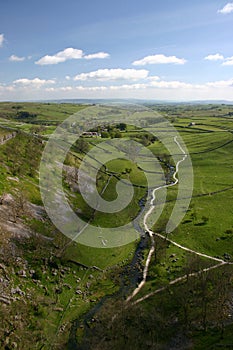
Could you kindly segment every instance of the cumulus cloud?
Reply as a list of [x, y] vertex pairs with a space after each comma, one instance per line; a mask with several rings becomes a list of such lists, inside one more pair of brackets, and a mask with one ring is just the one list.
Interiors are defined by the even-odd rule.
[[10, 61], [15, 62], [20, 62], [25, 60], [25, 57], [20, 57], [15, 55], [11, 55], [9, 58]]
[[160, 88], [169, 89], [174, 89], [189, 88], [194, 87], [194, 85], [187, 83], [179, 81], [154, 81], [150, 83], [150, 87]]
[[101, 81], [122, 80], [135, 80], [144, 79], [148, 77], [148, 71], [143, 69], [142, 70], [130, 69], [123, 69], [117, 68], [119, 69], [101, 69], [87, 73], [82, 73], [74, 77], [75, 82], [76, 81], [83, 81], [91, 79], [95, 79]]
[[89, 87], [79, 86], [75, 88], [79, 91], [95, 91], [93, 92], [98, 91], [105, 91], [109, 89], [105, 86], [95, 86]]
[[107, 53], [103, 52], [98, 52], [100, 53], [88, 54], [90, 55], [85, 55], [84, 58], [88, 60], [93, 59], [102, 59], [110, 57], [111, 56]]
[[101, 86], [77, 86], [76, 89], [80, 91], [104, 91], [108, 90], [115, 91], [130, 90], [130, 91], [134, 90], [138, 90], [143, 89], [141, 90], [157, 88], [158, 89], [173, 89], [171, 90], [178, 89], [188, 89], [193, 88], [198, 89], [202, 87], [204, 87], [204, 85], [195, 85], [190, 83], [186, 83], [181, 81], [161, 81], [151, 80], [153, 81], [148, 81], [144, 83], [124, 84], [119, 85]]
[[226, 58], [225, 62], [222, 63], [223, 66], [232, 66], [233, 64], [233, 56], [231, 57]]
[[51, 55], [46, 55], [37, 61], [35, 63], [39, 65], [46, 65], [57, 64], [72, 59], [81, 59], [83, 56], [83, 51], [78, 49], [71, 48], [67, 48], [64, 50], [59, 52], [54, 55], [50, 56]]
[[63, 86], [65, 87], [61, 87], [60, 90], [66, 92], [67, 91], [71, 91], [74, 89], [70, 86]]
[[205, 60], [213, 61], [224, 60], [224, 56], [218, 53], [216, 54], [211, 54], [205, 57]]
[[230, 80], [224, 80], [212, 82], [209, 82], [205, 84], [207, 87], [220, 88], [233, 87], [233, 79], [228, 79]]
[[218, 54], [209, 55], [205, 57], [205, 60], [214, 61], [223, 61], [222, 64], [224, 66], [232, 66], [233, 64], [233, 56], [229, 57], [227, 57], [225, 58], [222, 54], [216, 53]]
[[52, 93], [57, 91], [55, 88], [51, 87], [47, 88], [45, 88], [44, 91], [49, 92], [51, 92]]
[[136, 66], [142, 65], [153, 64], [185, 64], [187, 61], [185, 59], [176, 57], [177, 56], [166, 56], [162, 54], [155, 54], [157, 55], [153, 55], [147, 56], [139, 60], [134, 61], [132, 64]]
[[[191, 90], [196, 91], [202, 90], [208, 87], [210, 88], [215, 86], [207, 85], [198, 85], [184, 82], [180, 81], [148, 81], [144, 83], [123, 84], [117, 85], [103, 86], [105, 85], [99, 86], [85, 86], [81, 85], [76, 87], [75, 89], [81, 92], [98, 92], [104, 91], [108, 92], [111, 91], [117, 93], [121, 93], [122, 91], [135, 92], [140, 90], [145, 91], [148, 93], [155, 90], [159, 92], [160, 91], [187, 91]], [[217, 81], [216, 86], [217, 88]]]
[[55, 84], [55, 80], [46, 80], [38, 78], [31, 79], [25, 78], [20, 78], [22, 79], [18, 79], [12, 82], [15, 84], [18, 84], [23, 86], [27, 86], [40, 87], [44, 85], [51, 84]]
[[224, 14], [231, 14], [229, 13], [233, 12], [233, 3], [231, 2], [232, 3], [227, 3], [223, 8], [218, 11], [219, 13]]
[[[91, 86], [84, 83], [77, 86], [61, 85], [57, 86], [54, 80], [45, 80], [37, 78], [33, 79], [22, 78], [15, 81], [11, 85], [0, 84], [0, 100], [13, 99], [18, 99], [20, 95], [20, 99], [42, 99], [50, 97], [64, 99], [64, 95], [69, 98], [75, 98], [77, 95], [81, 98], [99, 98], [100, 96], [103, 98], [125, 98], [126, 95], [130, 98], [157, 99], [184, 100], [207, 99], [225, 99], [232, 100], [233, 92], [233, 78], [226, 80], [213, 81], [200, 84], [191, 83], [177, 80], [164, 80], [156, 79], [152, 80], [148, 77], [142, 82], [133, 82], [119, 83], [115, 82], [111, 84], [94, 84]], [[45, 85], [47, 84], [54, 84], [52, 85]]]
[[5, 40], [4, 35], [5, 34], [0, 34], [0, 47], [2, 47], [4, 40]]
[[156, 81], [160, 80], [160, 77], [158, 76], [149, 76], [147, 79], [150, 81]]
[[116, 90], [114, 91], [118, 90], [122, 91], [123, 90], [135, 90], [146, 89], [148, 85], [146, 84], [122, 84], [124, 85], [116, 86], [110, 86], [110, 90]]
[[84, 55], [84, 54], [83, 50], [71, 48], [67, 48], [62, 51], [59, 52], [54, 55], [46, 55], [41, 58], [37, 61], [36, 60], [35, 64], [42, 65], [51, 65], [56, 64], [67, 61], [67, 60], [76, 59], [96, 59], [94, 58], [102, 59], [110, 56], [109, 55], [108, 53], [101, 52], [87, 55]]

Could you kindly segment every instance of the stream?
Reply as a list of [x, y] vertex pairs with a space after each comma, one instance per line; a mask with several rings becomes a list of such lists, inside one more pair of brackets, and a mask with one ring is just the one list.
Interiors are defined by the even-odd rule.
[[[144, 250], [148, 247], [149, 241], [149, 235], [144, 233], [138, 222], [134, 222], [134, 226], [141, 234], [140, 240], [138, 243], [132, 259], [130, 263], [125, 266], [120, 276], [120, 287], [118, 291], [110, 295], [105, 296], [98, 301], [85, 315], [73, 321], [69, 337], [68, 346], [68, 350], [88, 350], [88, 349], [84, 342], [80, 344], [77, 342], [76, 335], [78, 328], [84, 327], [84, 333], [85, 335], [90, 327], [89, 325], [93, 320], [95, 314], [99, 311], [106, 301], [112, 298], [121, 297], [126, 297], [130, 291], [134, 289], [142, 279], [142, 272], [143, 268], [142, 261], [144, 257]], [[139, 202], [141, 213], [144, 209], [144, 201], [142, 198]]]
[[[132, 259], [130, 263], [125, 266], [120, 276], [120, 287], [118, 291], [110, 295], [107, 295], [102, 298], [83, 316], [73, 321], [70, 332], [69, 337], [67, 350], [88, 350], [88, 347], [85, 343], [85, 336], [90, 328], [89, 324], [93, 322], [95, 314], [99, 311], [106, 301], [112, 298], [121, 297], [125, 298], [129, 295], [130, 291], [134, 290], [138, 285], [143, 278], [143, 266], [142, 262], [144, 257], [144, 250], [149, 247], [150, 235], [144, 231], [140, 225], [138, 220], [134, 220], [133, 224], [135, 229], [140, 233], [140, 240], [138, 243]], [[164, 164], [168, 170], [166, 177], [166, 182], [169, 183], [171, 182], [173, 175], [175, 171], [175, 167], [174, 167], [161, 160], [159, 161]], [[77, 331], [80, 327], [84, 328], [84, 339], [82, 343], [78, 343], [76, 337]], [[140, 216], [145, 208], [145, 196], [139, 202], [140, 211], [139, 216]]]

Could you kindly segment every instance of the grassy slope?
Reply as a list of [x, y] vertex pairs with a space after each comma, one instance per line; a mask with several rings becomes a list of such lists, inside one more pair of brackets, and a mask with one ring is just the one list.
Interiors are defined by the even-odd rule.
[[81, 110], [86, 107], [83, 105], [72, 104], [68, 104], [60, 103], [62, 104], [50, 103], [20, 103], [4, 102], [0, 102], [0, 115], [2, 118], [13, 119], [17, 119], [17, 111], [26, 111], [31, 114], [35, 114], [37, 116], [33, 120], [33, 122], [39, 122], [38, 125], [42, 121], [47, 121], [50, 123], [53, 121], [61, 122], [68, 117], [73, 114]]
[[[226, 230], [232, 229], [232, 213], [231, 204], [233, 201], [232, 179], [233, 159], [233, 143], [225, 144], [233, 139], [231, 132], [222, 131], [222, 126], [221, 119], [216, 118], [214, 122], [218, 129], [217, 131], [203, 134], [198, 131], [190, 133], [188, 128], [183, 131], [181, 135], [189, 150], [193, 164], [194, 176], [194, 180], [193, 197], [190, 208], [185, 217], [182, 224], [173, 232], [172, 236], [177, 242], [202, 252], [212, 255], [222, 255], [226, 252], [233, 255], [233, 251], [229, 244], [224, 243], [224, 240], [228, 241], [231, 240], [231, 235], [224, 235]], [[173, 207], [173, 203], [168, 203], [162, 216], [160, 221], [155, 225], [154, 229], [161, 229], [164, 224], [164, 220], [168, 217]], [[168, 199], [175, 199], [177, 188], [171, 188], [168, 192]], [[202, 216], [208, 217], [208, 222], [202, 226]], [[233, 126], [233, 122], [228, 121], [229, 130]], [[216, 241], [220, 237], [224, 238]]]
[[[233, 259], [232, 239], [233, 240], [232, 208], [233, 202], [232, 176], [233, 162], [233, 143], [229, 143], [233, 138], [232, 132], [233, 126], [233, 120], [229, 118], [217, 117], [209, 116], [211, 117], [202, 116], [202, 111], [195, 113], [195, 106], [193, 109], [195, 117], [177, 117], [175, 123], [190, 152], [193, 165], [195, 179], [194, 184], [193, 196], [190, 207], [180, 226], [169, 236], [175, 241], [194, 250], [213, 256], [220, 256], [222, 259], [227, 252]], [[169, 245], [165, 255], [160, 258], [161, 263], [156, 265], [152, 264], [149, 271], [148, 282], [138, 296], [142, 296], [166, 284], [171, 280], [184, 274], [183, 267], [187, 261], [188, 255], [180, 249], [173, 246]], [[215, 329], [206, 333], [196, 332], [192, 339], [193, 349], [213, 349], [218, 343], [223, 349], [232, 346], [232, 326], [227, 326], [224, 335], [224, 339], [222, 339], [219, 331]], [[154, 230], [163, 231], [173, 207], [173, 203], [167, 203], [161, 218], [154, 226]], [[175, 187], [168, 190], [168, 199], [175, 199], [177, 190]], [[211, 266], [213, 262], [203, 259], [204, 266]], [[194, 120], [197, 124], [190, 129], [186, 126]], [[155, 151], [163, 151], [154, 144], [151, 148]], [[202, 220], [204, 216], [209, 219], [206, 223]], [[177, 259], [177, 263], [173, 261], [174, 253]], [[147, 301], [144, 305], [146, 308]], [[174, 303], [172, 307], [176, 307]]]
[[[232, 139], [232, 135], [223, 130], [223, 128], [233, 129], [233, 123], [230, 119], [219, 117], [213, 117], [212, 113], [223, 115], [223, 106], [221, 110], [208, 110], [209, 116], [203, 115], [203, 110], [196, 108], [181, 111], [186, 117], [176, 117], [175, 125], [181, 133], [191, 154], [195, 176], [194, 195], [205, 194], [223, 189], [232, 185], [232, 164], [233, 144], [229, 144], [221, 148], [226, 142]], [[172, 235], [172, 239], [199, 251], [212, 255], [222, 255], [227, 252], [233, 256], [232, 245], [232, 236], [224, 232], [232, 228], [233, 189], [228, 191], [203, 197], [193, 197], [191, 204], [191, 208], [182, 223]], [[58, 312], [53, 312], [53, 306], [43, 306], [42, 315], [40, 320], [42, 328], [45, 328], [50, 341], [54, 342], [54, 335], [60, 323], [67, 322], [81, 314], [89, 307], [84, 299], [78, 297], [69, 305], [70, 298], [74, 295], [76, 284], [76, 278], [72, 273], [68, 273], [65, 279], [72, 287], [71, 291], [65, 290], [58, 298], [58, 306], [67, 307], [67, 312], [61, 316]], [[97, 265], [102, 268], [120, 263], [131, 257], [135, 247], [133, 244], [115, 249], [96, 249], [78, 245], [71, 245], [66, 253], [67, 259], [75, 259], [86, 265]], [[158, 276], [161, 275], [160, 282], [167, 282], [168, 278], [174, 278], [180, 274], [180, 268], [185, 262], [186, 256], [176, 248], [170, 246], [164, 259], [164, 266], [159, 270], [153, 266], [150, 271], [150, 280], [142, 294], [150, 289], [154, 289], [157, 285]], [[62, 120], [67, 114], [76, 111], [77, 106], [62, 105], [30, 104], [23, 108], [33, 113], [38, 113], [38, 120]], [[6, 166], [8, 161], [10, 166], [15, 159], [6, 161], [5, 152], [7, 145], [0, 147], [1, 157], [0, 192], [10, 192], [19, 186], [16, 182], [7, 180], [7, 176], [15, 176]], [[32, 202], [41, 203], [36, 178], [31, 178], [27, 172], [29, 167], [27, 165], [24, 173], [19, 175], [21, 186]], [[93, 288], [93, 298], [97, 298], [105, 294], [114, 291], [114, 286], [108, 278], [102, 280], [102, 275], [92, 271], [95, 281]], [[0, 116], [6, 118], [13, 117], [12, 104], [0, 104]], [[78, 269], [75, 273], [82, 278], [81, 288], [85, 288], [85, 284], [88, 280], [89, 272]], [[164, 221], [172, 208], [172, 204], [168, 204], [160, 221], [156, 224], [155, 229], [164, 225]], [[46, 285], [49, 290], [49, 295], [53, 297], [53, 285], [55, 278], [48, 272], [52, 281], [48, 283], [44, 277], [41, 282]], [[9, 145], [20, 144], [23, 149], [28, 141], [18, 135], [16, 139], [9, 141]], [[167, 152], [160, 143], [155, 143], [149, 147], [156, 153], [163, 154]], [[112, 186], [108, 186], [105, 195], [106, 199], [110, 199], [115, 195]], [[125, 164], [117, 162], [112, 164], [113, 170], [121, 171]], [[168, 256], [175, 253], [180, 259], [177, 263], [172, 263]], [[22, 163], [28, 163], [27, 153], [21, 151]], [[141, 174], [134, 171], [134, 181], [141, 182]], [[196, 124], [192, 129], [186, 127], [191, 120], [195, 120]], [[174, 188], [169, 191], [170, 198], [174, 198], [177, 190]], [[36, 287], [35, 294], [43, 298], [41, 289]], [[208, 217], [208, 222], [202, 225], [202, 216]], [[231, 107], [227, 107], [224, 111], [224, 115], [231, 111]], [[16, 277], [15, 284], [20, 284], [20, 279]], [[179, 109], [173, 113], [180, 115]], [[170, 266], [169, 277], [166, 270]], [[23, 283], [25, 289], [30, 286]], [[205, 151], [204, 153], [196, 154], [194, 153]], [[192, 218], [195, 213], [195, 220]]]

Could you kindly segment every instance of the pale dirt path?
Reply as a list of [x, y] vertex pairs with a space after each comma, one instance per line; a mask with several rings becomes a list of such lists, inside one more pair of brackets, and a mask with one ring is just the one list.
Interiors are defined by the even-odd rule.
[[[151, 207], [150, 208], [145, 215], [143, 222], [145, 230], [149, 233], [151, 240], [151, 247], [149, 252], [147, 258], [143, 273], [143, 278], [137, 288], [135, 288], [131, 295], [126, 299], [124, 306], [126, 310], [128, 306], [138, 304], [143, 301], [165, 290], [170, 286], [183, 281], [187, 279], [187, 275], [179, 277], [170, 282], [166, 286], [156, 289], [155, 291], [151, 292], [140, 298], [130, 304], [129, 303], [139, 292], [145, 284], [151, 259], [155, 249], [154, 235], [166, 240], [171, 243], [180, 248], [184, 250], [192, 253], [199, 256], [218, 262], [219, 263], [215, 265], [207, 268], [202, 269], [199, 271], [188, 274], [188, 277], [196, 277], [202, 273], [212, 270], [224, 265], [233, 265], [233, 264], [217, 258], [201, 253], [195, 251], [179, 244], [163, 236], [158, 233], [154, 233], [153, 231], [149, 229], [147, 223], [147, 219], [154, 209], [153, 203], [155, 199], [155, 192], [162, 188], [174, 186], [179, 182], [176, 176], [178, 172], [180, 163], [181, 163], [185, 160], [187, 156], [177, 140], [175, 136], [174, 140], [184, 155], [182, 159], [176, 163], [176, 170], [173, 175], [174, 183], [156, 188], [152, 191], [152, 198], [150, 203]], [[109, 328], [119, 315], [119, 311], [115, 314], [114, 314], [109, 325]], [[100, 344], [104, 341], [102, 340]]]
[[189, 277], [195, 277], [199, 275], [204, 272], [208, 272], [209, 271], [217, 268], [223, 265], [230, 264], [224, 261], [216, 265], [212, 266], [208, 268], [203, 269], [197, 272], [196, 272], [176, 278], [176, 279], [170, 282], [169, 283], [169, 284], [154, 291], [149, 293], [133, 302], [132, 305], [135, 305], [157, 294], [165, 290], [170, 286], [182, 281], [183, 281]]
[[153, 211], [155, 207], [154, 202], [156, 196], [156, 192], [163, 188], [166, 188], [174, 186], [178, 183], [178, 179], [176, 176], [179, 170], [179, 166], [187, 157], [187, 156], [177, 140], [177, 135], [175, 138], [174, 136], [174, 141], [178, 146], [184, 155], [182, 159], [176, 163], [176, 170], [174, 174], [173, 175], [173, 179], [175, 180], [173, 183], [155, 188], [152, 193], [152, 198], [150, 202], [150, 207], [146, 214], [145, 215], [143, 220], [143, 224], [146, 232], [147, 231], [148, 232], [151, 239], [151, 246], [146, 262], [143, 273], [143, 278], [139, 285], [127, 299], [127, 302], [131, 300], [142, 288], [146, 282], [146, 280], [150, 263], [152, 255], [153, 255], [155, 249], [154, 232], [148, 227], [147, 222], [148, 218], [151, 214]]
[[7, 138], [3, 139], [0, 137], [0, 145], [4, 145], [5, 144], [10, 140], [16, 137], [17, 133], [15, 132], [7, 134], [4, 136]]
[[[171, 184], [165, 185], [154, 189], [152, 193], [152, 198], [150, 204], [151, 206], [145, 215], [143, 222], [145, 230], [148, 232], [151, 239], [151, 246], [146, 262], [143, 273], [143, 278], [139, 285], [134, 290], [130, 296], [126, 300], [128, 303], [134, 296], [138, 294], [146, 282], [149, 267], [153, 253], [154, 253], [155, 247], [154, 235], [157, 236], [182, 249], [198, 256], [206, 258], [219, 262], [219, 264], [214, 266], [207, 269], [204, 269], [196, 273], [189, 275], [192, 276], [198, 275], [202, 271], [207, 271], [227, 263], [222, 259], [217, 258], [207, 255], [203, 253], [197, 252], [191, 249], [181, 245], [170, 239], [158, 233], [154, 233], [147, 225], [147, 220], [150, 215], [156, 206], [153, 203], [155, 199], [155, 195], [157, 191], [163, 188], [166, 188], [174, 186], [178, 183], [179, 180], [176, 176], [179, 170], [179, 166], [187, 157], [187, 155], [177, 140], [177, 137], [174, 137], [174, 141], [178, 146], [184, 155], [182, 159], [177, 162], [176, 166], [176, 170], [173, 175], [173, 179], [176, 180]], [[135, 303], [139, 302], [163, 290], [168, 287], [163, 287], [149, 294], [143, 298], [139, 299]], [[169, 286], [185, 279], [185, 276], [176, 279], [170, 282]]]

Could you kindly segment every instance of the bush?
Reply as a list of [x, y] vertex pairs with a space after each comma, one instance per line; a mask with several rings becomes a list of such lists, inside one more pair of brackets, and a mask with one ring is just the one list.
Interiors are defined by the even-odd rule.
[[78, 152], [83, 153], [87, 153], [89, 149], [89, 145], [87, 141], [86, 142], [83, 138], [79, 138], [76, 142], [75, 145], [77, 149]]
[[107, 131], [102, 131], [101, 134], [101, 138], [109, 138], [110, 135], [109, 134]]
[[18, 119], [31, 119], [36, 117], [37, 116], [36, 114], [32, 114], [26, 111], [18, 111], [16, 117]]

